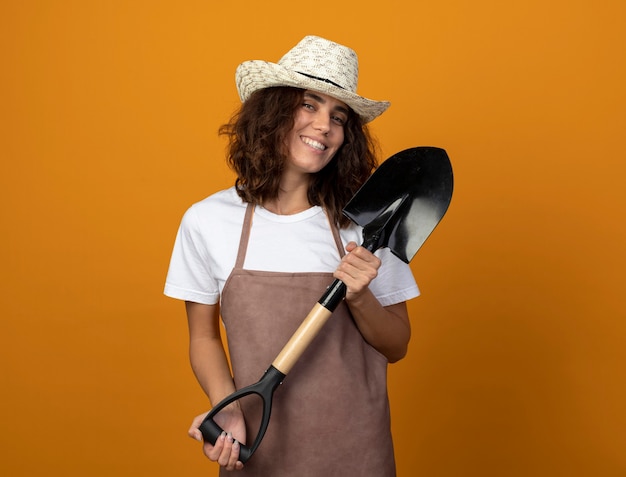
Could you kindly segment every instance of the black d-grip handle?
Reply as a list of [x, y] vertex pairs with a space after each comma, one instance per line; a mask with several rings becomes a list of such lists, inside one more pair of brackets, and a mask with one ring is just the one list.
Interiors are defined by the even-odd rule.
[[253, 394], [259, 395], [263, 403], [263, 415], [256, 438], [251, 446], [240, 444], [239, 461], [245, 464], [257, 449], [261, 442], [269, 424], [271, 412], [273, 394], [276, 388], [281, 384], [286, 376], [271, 365], [261, 379], [256, 383], [238, 390], [217, 404], [209, 413], [199, 427], [205, 441], [214, 445], [224, 430], [214, 422], [214, 416], [228, 405], [246, 396]]

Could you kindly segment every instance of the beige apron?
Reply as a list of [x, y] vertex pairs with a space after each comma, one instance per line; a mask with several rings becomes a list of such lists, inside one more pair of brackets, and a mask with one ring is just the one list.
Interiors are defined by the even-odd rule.
[[[387, 360], [363, 340], [345, 304], [342, 302], [275, 392], [269, 428], [260, 446], [241, 472], [221, 471], [220, 475], [288, 477], [383, 477], [396, 475], [391, 436], [386, 382]], [[243, 269], [252, 220], [254, 207], [249, 205], [245, 217], [236, 264], [224, 287], [221, 303], [222, 316], [226, 330], [236, 389], [258, 381], [323, 293], [333, 280], [332, 273], [285, 273], [247, 270]], [[259, 401], [246, 398], [241, 402], [246, 420], [249, 446], [257, 434], [261, 410]], [[344, 252], [337, 228], [330, 226], [341, 257]]]

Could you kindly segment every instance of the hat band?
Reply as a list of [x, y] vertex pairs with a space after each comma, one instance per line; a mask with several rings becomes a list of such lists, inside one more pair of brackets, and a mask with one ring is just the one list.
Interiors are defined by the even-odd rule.
[[338, 84], [328, 79], [323, 78], [297, 71], [297, 73], [298, 73], [307, 77], [327, 83], [337, 87], [341, 89], [345, 89], [345, 88]]

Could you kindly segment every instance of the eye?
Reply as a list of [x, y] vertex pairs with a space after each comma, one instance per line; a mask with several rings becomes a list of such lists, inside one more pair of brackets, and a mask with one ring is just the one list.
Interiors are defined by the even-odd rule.
[[309, 110], [314, 111], [315, 109], [315, 107], [311, 104], [306, 102], [302, 104], [302, 107]]
[[339, 125], [344, 126], [346, 122], [346, 118], [340, 115], [335, 115], [331, 117], [332, 121]]

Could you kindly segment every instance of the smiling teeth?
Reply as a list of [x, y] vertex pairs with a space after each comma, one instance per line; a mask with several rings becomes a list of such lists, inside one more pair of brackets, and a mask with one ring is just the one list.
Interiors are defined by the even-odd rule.
[[303, 137], [302, 139], [304, 143], [310, 146], [322, 151], [326, 149], [326, 146], [316, 141], [306, 137]]

